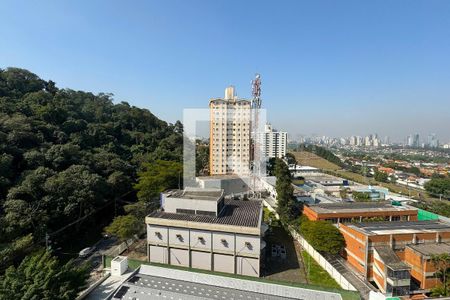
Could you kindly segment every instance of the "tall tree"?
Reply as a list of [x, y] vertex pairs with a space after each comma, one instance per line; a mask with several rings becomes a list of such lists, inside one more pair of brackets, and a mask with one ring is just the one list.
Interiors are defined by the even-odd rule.
[[[439, 296], [449, 296], [448, 278], [450, 271], [450, 254], [448, 253], [441, 253], [443, 254], [433, 255], [431, 257], [431, 261], [436, 270], [436, 274], [440, 279], [442, 284], [442, 288], [438, 291], [442, 291]], [[435, 290], [434, 293], [435, 295], [438, 290]]]
[[282, 222], [286, 224], [290, 222], [294, 217], [294, 198], [293, 193], [294, 189], [292, 185], [292, 181], [290, 172], [287, 166], [282, 159], [276, 158], [274, 172], [276, 179], [277, 205], [277, 212], [279, 215]]
[[297, 164], [297, 162], [295, 156], [291, 153], [286, 153], [285, 158], [288, 164], [298, 165]]
[[109, 234], [117, 237], [128, 245], [126, 241], [131, 238], [135, 235], [140, 233], [144, 227], [144, 223], [140, 221], [133, 215], [129, 214], [130, 215], [120, 216], [116, 217], [111, 224], [104, 228], [105, 232]]

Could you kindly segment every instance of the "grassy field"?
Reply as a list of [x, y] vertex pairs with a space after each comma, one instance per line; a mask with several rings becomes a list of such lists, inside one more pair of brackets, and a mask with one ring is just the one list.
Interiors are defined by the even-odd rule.
[[305, 165], [314, 167], [319, 168], [325, 170], [338, 170], [341, 168], [340, 167], [314, 154], [306, 151], [302, 151], [298, 152], [293, 152], [294, 155], [297, 161], [300, 165]]
[[[307, 278], [309, 283], [312, 284], [326, 287], [335, 288], [341, 288], [336, 281], [319, 265], [316, 262], [304, 249], [302, 252], [303, 259], [307, 273]], [[309, 272], [308, 270], [309, 267]]]
[[322, 169], [324, 172], [350, 180], [356, 182], [363, 184], [379, 185], [388, 188], [392, 192], [405, 195], [412, 195], [410, 196], [416, 199], [429, 200], [439, 200], [436, 198], [431, 197], [423, 191], [418, 190], [399, 185], [391, 183], [383, 183], [375, 181], [373, 178], [365, 178], [363, 175], [342, 169], [338, 166], [312, 153], [305, 151], [301, 151], [299, 152], [293, 152], [294, 155], [298, 163], [302, 165], [306, 165]]

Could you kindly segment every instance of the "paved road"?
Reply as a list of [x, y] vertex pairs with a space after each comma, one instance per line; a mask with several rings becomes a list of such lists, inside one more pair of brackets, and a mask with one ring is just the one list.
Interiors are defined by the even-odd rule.
[[93, 245], [95, 247], [95, 251], [92, 254], [85, 258], [76, 258], [75, 261], [76, 264], [81, 264], [87, 261], [91, 262], [92, 270], [97, 269], [101, 266], [102, 260], [102, 255], [110, 249], [117, 245], [118, 244], [118, 240], [114, 237], [109, 237], [111, 238], [103, 238]]
[[376, 291], [376, 288], [374, 287], [368, 282], [364, 279], [362, 275], [357, 274], [349, 267], [344, 259], [338, 255], [323, 255], [332, 266], [345, 278], [359, 291], [363, 299], [369, 299], [369, 295], [370, 291]]

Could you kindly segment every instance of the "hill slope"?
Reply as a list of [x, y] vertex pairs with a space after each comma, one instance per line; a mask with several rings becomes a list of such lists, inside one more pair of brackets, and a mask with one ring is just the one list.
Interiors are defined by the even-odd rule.
[[341, 168], [335, 164], [332, 163], [325, 159], [320, 157], [313, 153], [306, 151], [299, 151], [297, 152], [292, 152], [296, 159], [299, 164], [302, 165], [310, 166], [318, 168], [325, 170], [337, 170]]
[[[0, 250], [0, 256], [3, 257], [30, 243], [42, 241], [46, 232], [52, 233], [66, 225], [98, 210], [122, 195], [127, 194], [133, 200], [132, 186], [136, 179], [136, 173], [142, 161], [155, 159], [182, 160], [182, 123], [171, 125], [155, 117], [150, 111], [131, 106], [124, 102], [114, 105], [110, 94], [95, 94], [67, 89], [58, 89], [53, 81], [44, 81], [30, 71], [14, 68], [4, 70], [0, 70]], [[98, 226], [95, 219], [83, 220], [91, 226]], [[78, 226], [72, 230], [81, 231], [82, 227]]]

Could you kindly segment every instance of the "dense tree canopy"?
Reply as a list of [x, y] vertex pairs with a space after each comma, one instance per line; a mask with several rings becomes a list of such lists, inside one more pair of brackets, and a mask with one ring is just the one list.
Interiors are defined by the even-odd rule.
[[35, 254], [24, 259], [20, 265], [16, 268], [12, 266], [7, 269], [4, 276], [0, 276], [0, 300], [21, 299], [66, 300], [76, 299], [77, 295], [85, 285], [89, 273], [85, 267], [75, 267], [71, 261], [63, 265], [49, 252], [40, 251]]
[[116, 217], [110, 225], [105, 228], [105, 232], [111, 235], [113, 235], [124, 241], [131, 238], [135, 235], [140, 233], [142, 228], [144, 227], [144, 223], [136, 218], [133, 214], [128, 214], [128, 215]]
[[375, 180], [379, 182], [388, 182], [388, 178], [389, 178], [388, 174], [382, 171], [375, 170], [374, 177]]
[[450, 217], [450, 204], [448, 201], [444, 201], [434, 200], [436, 201], [420, 202], [414, 202], [410, 204], [421, 209], [423, 209], [446, 217]]
[[183, 173], [182, 164], [178, 162], [161, 160], [150, 163], [143, 163], [143, 170], [139, 174], [138, 183], [134, 186], [138, 191], [137, 195], [139, 200], [145, 202], [153, 202], [159, 199], [160, 193], [169, 188], [177, 188], [182, 186], [182, 179]]
[[434, 195], [441, 195], [444, 197], [450, 198], [450, 178], [448, 177], [446, 178], [433, 178], [425, 184], [424, 188], [425, 187], [426, 191]]
[[320, 252], [328, 253], [333, 254], [337, 254], [343, 249], [345, 245], [345, 241], [343, 237], [338, 228], [329, 222], [325, 221], [316, 221], [302, 220], [300, 227], [300, 231], [303, 236], [311, 245], [314, 249]]
[[114, 104], [111, 94], [95, 94], [67, 89], [58, 89], [53, 81], [45, 81], [29, 71], [15, 68], [0, 70], [0, 246], [0, 250], [6, 246], [11, 250], [23, 237], [31, 235], [35, 243], [41, 241], [47, 232], [51, 233], [66, 225], [91, 214], [114, 202], [123, 195], [131, 195], [130, 201], [134, 200], [133, 186], [137, 181], [137, 174], [142, 163], [160, 160], [171, 161], [182, 161], [182, 135], [183, 127], [180, 121], [173, 125], [160, 120], [147, 110], [131, 106], [125, 102]]

